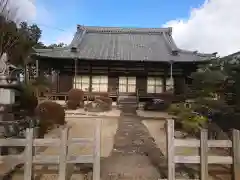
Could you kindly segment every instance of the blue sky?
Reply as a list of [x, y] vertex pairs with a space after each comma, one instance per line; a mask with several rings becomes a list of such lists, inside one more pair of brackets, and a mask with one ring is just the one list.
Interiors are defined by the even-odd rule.
[[22, 2], [22, 14], [26, 14], [23, 17], [31, 20], [39, 25], [43, 31], [42, 41], [47, 44], [63, 42], [68, 44], [72, 40], [73, 35], [76, 31], [76, 25], [101, 26], [141, 27], [173, 27], [173, 37], [176, 43], [179, 48], [207, 53], [217, 52], [221, 55], [227, 55], [240, 50], [240, 20], [239, 22], [240, 13], [239, 9], [240, 5], [240, 0], [11, 0], [13, 3]]
[[37, 13], [38, 12], [36, 21], [43, 31], [43, 35], [42, 40], [47, 44], [61, 41], [65, 39], [65, 37], [67, 42], [71, 38], [71, 34], [75, 31], [77, 24], [95, 26], [110, 26], [133, 27], [162, 27], [162, 25], [172, 20], [188, 18], [191, 8], [197, 8], [203, 4], [204, 0], [120, 0], [55, 0], [36, 0]]

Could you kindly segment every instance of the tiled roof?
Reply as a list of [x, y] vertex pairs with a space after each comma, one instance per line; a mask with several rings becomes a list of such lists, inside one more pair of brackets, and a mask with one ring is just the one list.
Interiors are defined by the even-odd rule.
[[222, 59], [231, 58], [240, 58], [240, 51], [233, 53], [226, 56], [222, 57]]
[[176, 46], [172, 37], [172, 28], [125, 28], [103, 27], [94, 27], [78, 26], [74, 37], [71, 43], [68, 47], [63, 48], [45, 49], [36, 49], [37, 55], [42, 57], [63, 58], [70, 59], [68, 58], [91, 59], [118, 60], [147, 61], [161, 61], [166, 62], [170, 61], [179, 62], [187, 62], [208, 60], [216, 56], [216, 54], [202, 54], [197, 52], [189, 51], [184, 50], [180, 49]]

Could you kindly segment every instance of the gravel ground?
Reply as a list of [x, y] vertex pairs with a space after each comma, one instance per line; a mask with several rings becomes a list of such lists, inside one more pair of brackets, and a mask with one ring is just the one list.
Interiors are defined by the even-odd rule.
[[123, 179], [147, 179], [156, 180], [161, 178], [162, 172], [159, 171], [159, 165], [165, 164], [165, 159], [164, 161], [163, 155], [160, 150], [155, 143], [146, 126], [143, 124], [138, 116], [121, 115], [119, 122], [117, 131], [115, 137], [114, 144], [114, 148], [110, 156], [102, 163], [101, 176], [103, 180], [114, 179], [122, 180]]
[[[111, 161], [115, 161], [117, 157], [119, 163], [110, 162], [109, 159], [107, 164], [111, 166], [116, 168], [122, 166], [122, 171], [131, 170], [127, 173], [126, 171], [124, 174], [124, 178], [132, 176], [133, 169], [132, 171], [133, 164], [142, 164], [137, 168], [138, 176], [143, 177], [143, 174], [138, 173], [144, 172], [144, 177], [155, 177], [159, 177], [159, 173], [156, 169], [152, 164], [147, 156], [140, 154], [133, 156], [132, 155], [120, 156], [114, 156]], [[102, 119], [101, 142], [101, 157], [107, 157], [112, 154], [113, 145], [114, 137], [116, 130], [118, 126], [118, 118], [120, 111], [115, 109], [107, 113], [101, 113], [101, 115], [111, 116], [116, 116], [116, 118], [108, 119]], [[75, 137], [92, 137], [95, 124], [94, 123], [94, 119], [90, 119], [85, 116], [86, 118], [80, 118], [79, 112], [83, 114], [86, 112], [79, 110], [71, 113], [76, 113], [79, 115], [75, 115], [79, 118], [74, 118], [72, 117], [67, 119], [68, 124], [72, 127], [70, 131], [70, 138]], [[69, 150], [70, 155], [88, 154], [92, 152], [92, 147], [80, 147], [72, 146]], [[143, 113], [142, 111], [138, 111], [138, 114], [142, 116], [155, 117], [159, 117], [160, 113], [149, 112]], [[50, 175], [45, 175], [37, 179], [42, 180], [57, 179], [57, 174], [48, 174]], [[58, 153], [58, 148], [49, 148], [42, 154], [53, 155]], [[15, 174], [13, 180], [18, 180], [23, 179], [21, 173], [19, 174]], [[81, 175], [73, 175], [71, 179], [82, 179]], [[141, 170], [141, 165], [146, 170], [144, 171]], [[147, 176], [146, 172], [150, 172]], [[134, 137], [138, 140], [137, 136]], [[136, 140], [135, 143], [139, 143]], [[113, 173], [112, 176], [116, 176]], [[134, 130], [132, 133], [134, 134]], [[105, 164], [106, 160], [103, 164]], [[125, 161], [125, 166], [124, 164]]]
[[[117, 127], [118, 118], [114, 118], [112, 119], [103, 119], [102, 121], [101, 136], [101, 157], [108, 157], [113, 147], [113, 138], [116, 131]], [[89, 137], [93, 137], [94, 129], [95, 125], [95, 121], [94, 119], [84, 118], [69, 118], [68, 120], [67, 118], [68, 125], [72, 126], [71, 127], [70, 132], [69, 134], [70, 138], [82, 137], [86, 138]], [[84, 155], [91, 154], [93, 149], [92, 146], [74, 146], [76, 145], [69, 147], [69, 154], [74, 155]], [[50, 155], [54, 155], [58, 154], [59, 150], [58, 148], [48, 148], [42, 154]], [[57, 179], [57, 175], [55, 174], [48, 174], [50, 175], [45, 175], [38, 179], [41, 180], [48, 180], [53, 179], [53, 180]], [[11, 179], [16, 180], [22, 180], [23, 178], [21, 171], [20, 173], [15, 173], [14, 177]], [[72, 180], [77, 179], [82, 179], [80, 175], [75, 175], [71, 178]]]
[[[139, 144], [143, 143], [139, 137], [139, 131], [136, 132], [136, 129], [144, 130], [141, 128], [136, 128], [136, 126], [129, 126], [129, 121], [125, 121], [125, 125], [121, 122], [121, 127], [123, 124], [121, 135], [123, 139], [118, 137], [117, 141], [115, 135], [118, 125], [118, 117], [120, 113], [118, 110], [114, 110], [107, 113], [101, 113], [101, 115], [112, 116], [116, 116], [116, 118], [108, 119], [107, 118], [102, 120], [101, 140], [101, 156], [106, 157], [111, 156], [111, 158], [106, 158], [101, 165], [102, 169], [101, 171], [105, 173], [103, 180], [108, 179], [132, 179], [135, 173], [135, 179], [156, 179], [160, 177], [158, 170], [152, 164], [149, 157], [145, 154], [140, 152], [133, 154], [125, 152], [138, 151]], [[72, 117], [67, 119], [68, 124], [72, 126], [70, 133], [70, 137], [93, 137], [94, 123], [94, 119], [84, 118], [79, 119], [80, 115], [77, 115], [77, 119]], [[157, 147], [160, 148], [163, 154], [166, 154], [166, 136], [164, 128], [164, 121], [158, 120], [151, 120], [143, 120], [143, 124], [148, 128], [150, 134], [154, 139]], [[73, 155], [88, 154], [92, 152], [92, 147], [77, 147], [72, 146], [69, 150], [69, 153]], [[171, 118], [166, 113], [137, 111], [137, 114], [141, 116], [152, 117], [158, 117]], [[189, 149], [185, 149], [181, 148], [176, 150], [178, 154], [188, 154], [194, 155], [192, 152], [196, 153], [196, 151], [190, 151]], [[39, 180], [44, 180], [57, 179], [57, 175], [52, 173], [43, 177], [37, 179]], [[49, 155], [58, 153], [58, 149], [54, 148], [49, 148], [43, 153]], [[22, 173], [16, 173], [12, 180], [22, 180], [23, 178]], [[113, 147], [114, 137], [115, 139], [115, 144], [114, 149], [122, 150], [125, 149], [124, 155], [121, 153], [117, 153], [113, 151]], [[76, 180], [83, 179], [82, 175], [74, 174], [71, 179]], [[211, 177], [211, 179], [216, 179], [220, 180], [222, 179], [227, 180], [227, 177], [223, 178], [218, 176], [212, 175], [216, 178]], [[126, 136], [126, 131], [133, 135], [132, 137]], [[78, 113], [85, 113], [82, 111], [78, 111]], [[127, 124], [128, 126], [127, 130], [126, 128]]]

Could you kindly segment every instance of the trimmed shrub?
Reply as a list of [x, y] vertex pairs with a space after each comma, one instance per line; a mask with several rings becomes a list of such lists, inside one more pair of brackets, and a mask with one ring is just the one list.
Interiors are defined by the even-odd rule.
[[78, 106], [76, 107], [83, 107], [84, 103], [83, 104], [84, 100], [84, 92], [82, 90], [78, 89], [71, 89], [68, 93], [68, 101], [72, 101], [70, 103], [72, 106], [73, 102]]
[[50, 130], [54, 128], [55, 125], [64, 125], [65, 123], [65, 113], [64, 109], [60, 104], [50, 101], [46, 101], [40, 104], [39, 104], [35, 110], [35, 113], [37, 117], [40, 121], [40, 125], [39, 132], [40, 136], [42, 136]]
[[67, 103], [67, 108], [72, 110], [76, 110], [78, 106], [78, 103], [77, 102], [72, 100], [68, 100]]
[[68, 92], [68, 96], [69, 100], [79, 100], [80, 101], [84, 99], [84, 92], [82, 90], [78, 89], [72, 89]]
[[178, 116], [179, 119], [182, 125], [182, 128], [187, 132], [194, 135], [200, 131], [200, 128], [204, 127], [208, 120], [206, 117], [202, 116], [192, 112], [186, 111], [184, 112], [183, 110]]
[[186, 109], [183, 104], [171, 104], [167, 111], [169, 114], [176, 116], [180, 114], [180, 112]]
[[30, 114], [34, 114], [34, 111], [38, 104], [38, 100], [36, 96], [32, 95], [21, 95], [20, 98], [20, 107], [25, 110]]
[[190, 134], [195, 135], [198, 133], [199, 133], [200, 128], [204, 127], [207, 123], [208, 122], [208, 118], [198, 114], [194, 112], [191, 108], [187, 108], [184, 103], [180, 103], [178, 104], [172, 104], [168, 110], [169, 114], [176, 116], [175, 121], [176, 127], [178, 127], [181, 129], [179, 130], [184, 130], [184, 131], [189, 133]]

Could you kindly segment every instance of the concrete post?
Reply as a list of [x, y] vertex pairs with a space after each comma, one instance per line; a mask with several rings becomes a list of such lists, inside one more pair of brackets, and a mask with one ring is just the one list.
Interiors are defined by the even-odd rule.
[[[15, 91], [14, 89], [10, 89], [0, 88], [0, 104], [3, 105], [10, 105], [15, 103]], [[5, 75], [0, 75], [0, 83], [1, 85], [5, 85], [10, 84], [7, 81], [7, 76]], [[16, 82], [11, 82], [14, 83]]]

